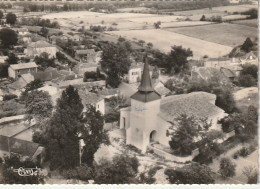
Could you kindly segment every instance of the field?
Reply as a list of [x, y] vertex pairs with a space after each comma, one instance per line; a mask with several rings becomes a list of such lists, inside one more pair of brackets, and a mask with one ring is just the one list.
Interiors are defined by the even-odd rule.
[[219, 44], [228, 46], [233, 47], [243, 44], [243, 43], [247, 37], [254, 39], [257, 37], [257, 28], [242, 25], [232, 24], [223, 23], [221, 24], [216, 24], [200, 26], [189, 27], [175, 28], [171, 29], [167, 29], [167, 31], [169, 31], [185, 35], [192, 37]]
[[206, 41], [172, 32], [158, 29], [158, 30], [154, 29], [151, 29], [147, 30], [142, 30], [120, 31], [116, 31], [106, 32], [108, 33], [124, 37], [130, 40], [142, 40], [146, 41], [146, 43], [150, 42], [153, 43], [154, 47], [160, 49], [161, 51], [168, 52], [171, 50], [171, 46], [176, 45], [181, 45], [185, 48], [190, 48], [193, 52], [193, 57], [197, 59], [205, 55], [207, 55], [211, 57], [216, 57], [225, 55], [229, 53], [232, 49], [231, 47], [226, 46]]
[[251, 19], [249, 20], [244, 20], [232, 21], [232, 23], [242, 25], [253, 27], [258, 28], [258, 20], [256, 19]]
[[183, 16], [185, 16], [193, 20], [199, 20], [203, 14], [204, 15], [207, 17], [216, 16], [226, 16], [229, 14], [227, 13], [239, 12], [243, 12], [252, 8], [257, 8], [257, 5], [233, 5], [235, 6], [230, 6], [214, 7], [211, 9], [203, 9], [184, 11], [180, 11], [174, 12], [174, 15]]

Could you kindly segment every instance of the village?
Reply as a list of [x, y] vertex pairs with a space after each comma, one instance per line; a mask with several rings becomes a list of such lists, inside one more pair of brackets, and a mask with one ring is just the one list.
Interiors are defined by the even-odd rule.
[[[159, 8], [155, 11], [149, 4], [139, 3], [137, 7], [125, 5], [114, 7], [91, 4], [85, 10], [79, 8], [81, 4], [58, 3], [43, 6], [29, 2], [0, 2], [0, 180], [1, 184], [151, 184], [256, 184], [258, 176], [258, 43], [257, 29], [258, 6], [256, 1], [239, 1], [229, 0], [206, 9], [202, 1], [202, 9], [174, 11], [168, 14], [169, 9]], [[21, 178], [13, 169], [25, 168], [29, 165], [42, 168], [39, 175], [32, 177]], [[210, 0], [213, 6], [216, 0]]]

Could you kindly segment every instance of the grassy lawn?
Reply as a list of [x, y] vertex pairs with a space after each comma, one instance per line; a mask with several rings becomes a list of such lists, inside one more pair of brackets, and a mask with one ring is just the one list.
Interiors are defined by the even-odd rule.
[[169, 31], [192, 37], [211, 42], [228, 46], [233, 47], [243, 44], [243, 43], [247, 37], [254, 39], [257, 37], [257, 28], [243, 25], [233, 24], [222, 23], [220, 24], [216, 24], [200, 26], [187, 27], [167, 29], [167, 31]]

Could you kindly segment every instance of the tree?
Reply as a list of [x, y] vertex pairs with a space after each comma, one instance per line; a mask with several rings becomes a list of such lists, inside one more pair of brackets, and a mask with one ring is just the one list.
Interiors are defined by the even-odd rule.
[[124, 44], [125, 43], [116, 43], [118, 44], [112, 43], [108, 43], [103, 49], [102, 55], [101, 58], [101, 69], [107, 73], [111, 77], [110, 79], [112, 80], [113, 75], [115, 79], [112, 81], [117, 81], [115, 82], [110, 82], [114, 84], [112, 85], [115, 86], [117, 85], [113, 83], [117, 83], [120, 82], [121, 77], [128, 73], [129, 69], [131, 63], [129, 57], [130, 53], [129, 51]]
[[7, 60], [6, 61], [9, 65], [13, 64], [17, 64], [18, 63], [18, 59], [14, 53], [10, 53], [8, 56]]
[[159, 21], [154, 23], [154, 27], [155, 29], [159, 29], [161, 24], [161, 22]]
[[183, 71], [188, 68], [188, 62], [187, 58], [193, 56], [193, 54], [191, 50], [189, 49], [185, 49], [181, 47], [183, 46], [173, 46], [170, 53], [168, 54], [167, 59], [166, 69], [170, 72], [175, 73], [179, 73]]
[[49, 32], [49, 31], [46, 27], [42, 27], [40, 31], [40, 34], [45, 37], [47, 37]]
[[0, 78], [7, 78], [8, 76], [8, 70], [9, 64], [0, 64]]
[[81, 137], [86, 145], [83, 147], [82, 162], [86, 163], [87, 165], [92, 166], [93, 161], [94, 159], [94, 155], [99, 148], [102, 143], [106, 144], [107, 146], [109, 143], [109, 139], [106, 131], [104, 131], [104, 119], [100, 112], [96, 111], [95, 107], [91, 105], [87, 105], [87, 111], [83, 113], [83, 118], [84, 128], [83, 126], [84, 131], [81, 132]]
[[181, 168], [178, 168], [174, 169], [170, 168], [166, 169], [164, 173], [167, 175], [171, 184], [214, 184], [215, 181], [214, 180], [212, 176], [212, 172], [209, 167], [208, 167], [204, 165], [200, 165], [196, 163], [192, 163], [191, 165], [187, 165]]
[[241, 77], [243, 75], [251, 75], [257, 82], [258, 76], [258, 67], [255, 65], [247, 64], [243, 64], [245, 65], [242, 65]]
[[43, 87], [43, 83], [40, 79], [36, 79], [32, 81], [25, 86], [25, 92], [31, 91], [39, 88]]
[[220, 160], [219, 171], [218, 171], [222, 177], [223, 178], [231, 177], [235, 176], [235, 171], [236, 165], [234, 163], [233, 164], [229, 158], [223, 158]]
[[50, 161], [50, 168], [55, 169], [59, 168], [62, 169], [68, 169], [73, 168], [79, 165], [79, 139], [80, 132], [84, 132], [83, 125], [81, 119], [81, 114], [83, 110], [83, 106], [77, 89], [72, 86], [68, 86], [62, 93], [61, 97], [57, 100], [56, 111], [52, 115], [48, 124], [44, 132], [45, 139], [46, 153], [47, 157]]
[[94, 178], [96, 184], [132, 184], [138, 182], [135, 178], [136, 175], [138, 171], [139, 162], [137, 158], [135, 157], [130, 157], [127, 155], [118, 155], [113, 158], [112, 162], [106, 161], [108, 160], [103, 160], [103, 161], [100, 165], [96, 165], [96, 173], [95, 180]]
[[251, 87], [257, 85], [257, 81], [256, 80], [252, 75], [248, 74], [245, 75], [241, 74], [240, 75], [238, 79], [239, 85], [243, 87]]
[[0, 11], [0, 21], [2, 19], [4, 15], [1, 9]]
[[242, 50], [246, 52], [250, 52], [252, 48], [254, 45], [250, 38], [248, 36], [245, 41], [241, 47], [241, 51]]
[[202, 15], [201, 19], [200, 17], [200, 21], [206, 21], [206, 19], [205, 15]]
[[38, 122], [40, 122], [45, 119], [51, 117], [53, 108], [51, 99], [50, 95], [46, 92], [35, 90], [27, 93], [26, 94], [25, 100], [26, 110], [26, 119], [30, 121], [33, 119], [34, 119]]
[[8, 47], [12, 46], [16, 44], [18, 40], [17, 33], [13, 30], [8, 28], [4, 28], [0, 30], [0, 39], [2, 43], [2, 44], [4, 47]]
[[6, 16], [6, 23], [11, 24], [9, 25], [14, 25], [17, 19], [16, 15], [12, 13], [8, 13]]
[[40, 66], [40, 68], [38, 69], [44, 70], [49, 67], [55, 67], [55, 59], [53, 58], [49, 58], [49, 54], [45, 52], [44, 52], [39, 55], [41, 56], [36, 56], [34, 60], [35, 60], [36, 64]]
[[219, 107], [222, 109], [227, 113], [231, 113], [235, 111], [236, 109], [236, 105], [232, 92], [228, 89], [217, 89], [213, 91], [216, 96], [217, 96], [215, 105]]
[[34, 162], [29, 159], [22, 160], [22, 156], [21, 158], [19, 155], [11, 153], [10, 156], [4, 156], [4, 160], [1, 167], [2, 167], [3, 184], [43, 184], [44, 182], [44, 177], [40, 174], [35, 175], [31, 176], [19, 176], [17, 172], [14, 171], [14, 169], [19, 169], [20, 167], [29, 168], [36, 168], [36, 166], [40, 167], [38, 166], [40, 165], [36, 165]]
[[[199, 126], [198, 122], [196, 121], [194, 117], [189, 117], [185, 114], [181, 115], [175, 119], [175, 123], [171, 122], [170, 123], [172, 124], [167, 132], [167, 136], [171, 136], [171, 140], [169, 141], [170, 147], [174, 150], [176, 154], [183, 156], [188, 155], [190, 155], [195, 145], [194, 138], [198, 136]], [[169, 130], [175, 130], [171, 132]]]

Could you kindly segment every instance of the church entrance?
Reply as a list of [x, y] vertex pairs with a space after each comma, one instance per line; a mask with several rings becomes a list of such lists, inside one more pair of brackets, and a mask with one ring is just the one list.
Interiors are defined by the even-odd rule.
[[154, 130], [150, 133], [150, 143], [155, 142], [157, 132]]

